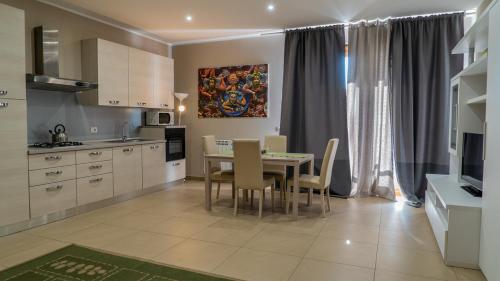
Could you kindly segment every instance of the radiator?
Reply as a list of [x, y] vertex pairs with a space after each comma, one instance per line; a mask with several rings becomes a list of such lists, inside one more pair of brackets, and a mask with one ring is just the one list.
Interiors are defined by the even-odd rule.
[[[233, 149], [233, 145], [232, 140], [216, 140], [216, 144], [218, 151], [218, 153], [223, 153], [226, 151], [232, 151]], [[232, 164], [233, 163], [227, 162], [221, 162], [220, 164], [221, 166], [221, 170], [231, 170], [233, 169]]]

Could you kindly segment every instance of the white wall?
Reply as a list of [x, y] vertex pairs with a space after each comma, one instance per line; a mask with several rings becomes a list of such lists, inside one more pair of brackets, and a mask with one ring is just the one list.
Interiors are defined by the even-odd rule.
[[[187, 108], [182, 117], [182, 124], [187, 125], [187, 149], [186, 153], [187, 167], [187, 176], [203, 177], [203, 163], [201, 137], [205, 135], [213, 134], [219, 139], [250, 138], [259, 138], [263, 140], [264, 135], [278, 134], [280, 123], [284, 51], [284, 34], [277, 34], [245, 39], [189, 45], [173, 46], [173, 55], [175, 62], [175, 92], [185, 92], [191, 94], [184, 103]], [[199, 68], [214, 66], [225, 66], [249, 64], [262, 64], [269, 63], [269, 103], [268, 118], [237, 118], [215, 119], [198, 119], [197, 114], [197, 74]]]

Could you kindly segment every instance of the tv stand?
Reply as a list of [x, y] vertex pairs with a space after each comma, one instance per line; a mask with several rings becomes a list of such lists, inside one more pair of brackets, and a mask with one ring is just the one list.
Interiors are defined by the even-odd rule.
[[461, 186], [462, 189], [466, 191], [470, 194], [475, 197], [482, 197], [482, 191], [470, 185], [464, 185], [466, 186]]
[[463, 184], [459, 183], [457, 175], [443, 175], [427, 174], [428, 186], [426, 193], [425, 206], [425, 210], [444, 261], [446, 265], [477, 269], [479, 262], [480, 232], [481, 228], [482, 198], [471, 195], [462, 188]]

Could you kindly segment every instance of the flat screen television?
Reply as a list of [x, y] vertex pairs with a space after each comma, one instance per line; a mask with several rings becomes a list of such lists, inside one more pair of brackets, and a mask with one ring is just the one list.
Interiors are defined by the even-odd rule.
[[483, 166], [484, 162], [483, 157], [483, 134], [468, 133], [464, 133], [463, 143], [461, 176], [462, 180], [466, 182], [475, 188], [482, 191], [483, 181]]

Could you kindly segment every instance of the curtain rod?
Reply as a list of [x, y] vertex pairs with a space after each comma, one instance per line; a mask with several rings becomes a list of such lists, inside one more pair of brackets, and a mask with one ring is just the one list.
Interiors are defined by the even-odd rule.
[[457, 13], [462, 13], [462, 12], [466, 15], [473, 15], [477, 12], [474, 8], [473, 10], [460, 11], [446, 12], [437, 13], [423, 14], [406, 16], [394, 17], [387, 17], [383, 19], [378, 18], [369, 20], [364, 19], [353, 22], [348, 22], [328, 24], [321, 25], [307, 26], [292, 28], [286, 28], [279, 31], [265, 32], [261, 33], [260, 36], [279, 34], [285, 33], [287, 31], [301, 30], [311, 28], [317, 28], [324, 27], [337, 26], [341, 25], [346, 26], [358, 24], [362, 22], [370, 23], [378, 21], [385, 22], [394, 19], [399, 19], [410, 18], [430, 16], [437, 15], [445, 15]]

